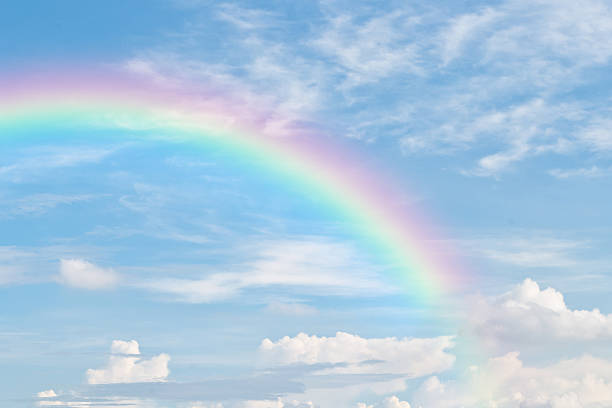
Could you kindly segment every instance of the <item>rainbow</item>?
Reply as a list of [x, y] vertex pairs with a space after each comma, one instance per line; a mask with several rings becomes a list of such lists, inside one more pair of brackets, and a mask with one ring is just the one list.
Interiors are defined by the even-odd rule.
[[466, 281], [466, 272], [443, 245], [424, 214], [411, 206], [403, 205], [405, 194], [399, 187], [398, 179], [388, 175], [383, 166], [371, 165], [372, 159], [350, 147], [343, 138], [334, 138], [312, 128], [275, 128], [270, 113], [250, 107], [247, 111], [234, 99], [219, 92], [152, 83], [125, 73], [89, 71], [0, 76], [0, 144], [20, 133], [10, 131], [27, 129], [37, 123], [53, 123], [148, 130], [168, 130], [179, 142], [202, 143], [222, 146], [234, 154], [253, 158], [272, 167], [274, 172], [321, 196], [326, 204], [335, 208], [351, 220], [376, 249], [392, 260], [395, 276], [425, 302], [437, 299]]

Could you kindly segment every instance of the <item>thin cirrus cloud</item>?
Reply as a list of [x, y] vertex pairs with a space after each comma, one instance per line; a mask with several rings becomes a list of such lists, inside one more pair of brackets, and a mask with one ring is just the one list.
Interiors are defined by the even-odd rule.
[[45, 146], [27, 151], [23, 158], [6, 165], [0, 167], [0, 179], [5, 179], [15, 183], [20, 183], [33, 178], [40, 177], [46, 172], [53, 169], [78, 166], [93, 163], [98, 163], [119, 149], [118, 146], [106, 148], [51, 146]]
[[[145, 74], [165, 72], [168, 77], [205, 79], [227, 89], [240, 89], [242, 94], [261, 94], [288, 119], [271, 121], [269, 128], [281, 133], [301, 113], [316, 113], [334, 108], [334, 119], [352, 134], [373, 141], [381, 132], [398, 138], [398, 148], [409, 154], [468, 154], [477, 147], [487, 144], [487, 152], [471, 158], [472, 166], [457, 166], [462, 175], [496, 177], [526, 161], [549, 155], [562, 155], [586, 149], [596, 153], [610, 148], [609, 125], [597, 106], [575, 97], [570, 105], [564, 96], [584, 81], [580, 74], [586, 69], [605, 66], [611, 61], [612, 49], [606, 42], [612, 32], [612, 10], [604, 1], [590, 0], [577, 5], [568, 1], [543, 1], [536, 4], [523, 0], [509, 0], [497, 4], [452, 15], [441, 9], [422, 13], [408, 6], [400, 6], [374, 16], [365, 16], [354, 10], [336, 9], [330, 4], [321, 7], [323, 18], [311, 27], [312, 34], [305, 43], [309, 52], [302, 52], [274, 36], [268, 24], [257, 23], [265, 11], [224, 5], [219, 6], [216, 18], [232, 23], [241, 32], [248, 27], [250, 34], [246, 40], [242, 34], [229, 38], [236, 45], [235, 50], [246, 56], [240, 66], [243, 75], [237, 75], [235, 64], [210, 64], [184, 46], [170, 44], [140, 54], [138, 66], [147, 66]], [[368, 100], [377, 97], [376, 92], [354, 95], [352, 88], [369, 87], [386, 78], [406, 83], [427, 86], [427, 98], [395, 100], [390, 97], [373, 105]], [[388, 112], [410, 112], [390, 121]], [[200, 33], [192, 31], [187, 35], [197, 39]], [[431, 78], [443, 79], [438, 87]]]
[[[169, 296], [175, 300], [193, 303], [206, 303], [224, 300], [237, 296], [249, 289], [268, 287], [283, 288], [297, 293], [314, 294], [371, 296], [392, 293], [396, 290], [382, 282], [372, 267], [359, 261], [354, 250], [349, 246], [339, 243], [315, 239], [311, 240], [297, 240], [271, 241], [260, 243], [252, 249], [252, 259], [240, 267], [243, 271], [233, 272], [213, 273], [202, 278], [182, 279], [166, 277], [134, 284], [138, 287]], [[311, 312], [309, 308], [293, 307], [293, 312]], [[283, 310], [289, 312], [289, 308], [281, 306], [277, 311]]]

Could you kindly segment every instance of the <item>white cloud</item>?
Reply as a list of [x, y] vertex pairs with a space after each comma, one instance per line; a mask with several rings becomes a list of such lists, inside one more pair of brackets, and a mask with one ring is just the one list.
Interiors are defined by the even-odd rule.
[[473, 306], [468, 317], [472, 326], [481, 338], [494, 344], [529, 344], [533, 346], [547, 347], [538, 340], [545, 338], [549, 342], [563, 340], [607, 340], [612, 339], [612, 314], [605, 315], [597, 309], [587, 310], [574, 310], [568, 308], [561, 293], [552, 288], [541, 289], [537, 283], [530, 279], [526, 279], [509, 292], [503, 295], [492, 299], [480, 298]]
[[79, 259], [60, 259], [60, 270], [59, 281], [64, 284], [78, 288], [89, 289], [105, 289], [115, 286], [119, 281], [119, 277], [111, 268], [103, 268], [86, 261]]
[[391, 396], [384, 399], [381, 403], [374, 405], [368, 405], [364, 403], [358, 403], [356, 408], [411, 408], [410, 404], [406, 401], [402, 401], [396, 396]]
[[423, 70], [418, 66], [418, 46], [413, 42], [414, 38], [410, 34], [413, 27], [419, 19], [399, 10], [361, 21], [356, 21], [356, 16], [345, 14], [332, 17], [327, 28], [323, 30], [319, 37], [312, 42], [312, 46], [328, 56], [332, 57], [345, 72], [346, 80], [343, 87], [350, 87], [376, 81], [393, 73], [410, 71], [419, 75]]
[[503, 263], [528, 268], [549, 268], [553, 267], [560, 268], [565, 268], [577, 266], [578, 262], [575, 251], [589, 247], [587, 242], [565, 239], [554, 238], [542, 233], [531, 232], [527, 235], [503, 237], [495, 236], [489, 236], [471, 240], [466, 240], [458, 243], [475, 255], [480, 256]]
[[284, 405], [280, 398], [276, 400], [251, 400], [243, 402], [242, 405], [245, 408], [284, 408]]
[[179, 300], [196, 303], [218, 301], [236, 296], [248, 288], [267, 287], [273, 286], [291, 288], [295, 291], [320, 294], [351, 295], [372, 295], [392, 292], [393, 289], [383, 284], [376, 273], [370, 271], [357, 261], [358, 256], [353, 249], [342, 244], [314, 239], [312, 240], [293, 240], [264, 242], [245, 250], [253, 252], [254, 260], [246, 263], [242, 268], [244, 272], [215, 273], [201, 279], [162, 279], [141, 284], [143, 288], [175, 296]]
[[487, 8], [478, 13], [464, 14], [452, 19], [447, 28], [442, 32], [440, 40], [442, 44], [441, 49], [443, 64], [446, 65], [461, 54], [467, 42], [477, 35], [479, 31], [494, 23], [497, 18], [501, 17], [501, 13], [491, 8]]
[[0, 178], [4, 178], [17, 183], [39, 176], [44, 172], [58, 168], [71, 167], [92, 163], [97, 163], [116, 151], [119, 147], [105, 148], [79, 147], [57, 146], [44, 146], [33, 149], [30, 149], [24, 152], [24, 157], [19, 159], [11, 164], [0, 166]]
[[284, 399], [279, 397], [275, 400], [250, 400], [242, 402], [239, 406], [241, 408], [313, 408], [316, 406], [311, 402], [301, 402], [296, 400]]
[[436, 377], [432, 377], [425, 381], [415, 393], [412, 399], [413, 406], [421, 406], [431, 408], [439, 408], [487, 406], [505, 408], [540, 407], [563, 408], [595, 408], [612, 405], [612, 362], [587, 355], [576, 359], [564, 360], [548, 366], [541, 367], [525, 366], [516, 351], [491, 359], [482, 367], [473, 366], [465, 374], [463, 378], [457, 381], [442, 382]]
[[140, 354], [138, 342], [136, 340], [124, 341], [118, 340], [114, 340], [111, 345], [111, 353], [114, 354], [138, 355]]
[[57, 397], [57, 395], [53, 389], [49, 389], [49, 390], [42, 391], [37, 393], [37, 397], [40, 398], [50, 398]]
[[289, 315], [302, 316], [313, 315], [318, 312], [316, 308], [312, 306], [306, 304], [298, 303], [276, 302], [272, 302], [267, 305], [266, 310], [273, 313]]
[[242, 30], [248, 30], [261, 29], [266, 27], [270, 24], [274, 14], [263, 10], [242, 8], [235, 4], [225, 3], [218, 6], [217, 15], [218, 19], [225, 21], [233, 25]]
[[111, 349], [111, 355], [106, 367], [101, 369], [88, 369], [86, 373], [88, 384], [95, 384], [124, 383], [149, 382], [156, 382], [165, 381], [169, 374], [168, 363], [170, 359], [168, 355], [163, 353], [146, 360], [138, 356], [140, 353], [138, 344], [135, 340], [127, 341], [114, 340], [112, 344]]
[[224, 408], [223, 404], [221, 403], [208, 403], [200, 402], [196, 402], [191, 404], [190, 408]]
[[89, 201], [98, 197], [98, 196], [90, 194], [81, 194], [65, 195], [48, 193], [29, 195], [7, 203], [11, 207], [4, 215], [16, 214], [19, 215], [40, 215], [60, 205], [69, 205], [80, 202]]
[[100, 399], [93, 400], [86, 398], [80, 398], [77, 396], [62, 396], [61, 399], [47, 400], [43, 400], [37, 401], [37, 406], [44, 407], [73, 408], [89, 408], [93, 407], [100, 408], [115, 408], [119, 407], [124, 408], [154, 408], [158, 406], [154, 401], [145, 401], [137, 399], [125, 399], [118, 397], [98, 398]]
[[[565, 154], [584, 145], [597, 152], [610, 149], [607, 120], [592, 119], [605, 116], [580, 96], [567, 98], [576, 87], [593, 84], [583, 72], [611, 63], [612, 49], [607, 40], [612, 34], [612, 10], [606, 1], [588, 0], [578, 3], [567, 0], [508, 0], [452, 14], [444, 7], [428, 7], [426, 11], [410, 5], [390, 6], [384, 9], [360, 6], [348, 10], [330, 2], [319, 3], [319, 11], [323, 18], [300, 27], [297, 34], [283, 24], [283, 7], [273, 11], [240, 7], [230, 3], [217, 6], [210, 18], [230, 23], [225, 51], [210, 56], [199, 45], [210, 26], [195, 19], [172, 37], [178, 40], [144, 52], [125, 64], [125, 68], [160, 82], [166, 80], [176, 86], [187, 83], [205, 83], [224, 92], [241, 116], [227, 114], [226, 122], [256, 123], [265, 133], [277, 136], [304, 129], [304, 121], [317, 121], [319, 115], [328, 115], [326, 125], [367, 141], [384, 138], [398, 138], [401, 150], [414, 154], [423, 152], [445, 154], [475, 150], [480, 157], [468, 159], [473, 165], [458, 164], [465, 175], [497, 176], [522, 161], [546, 154]], [[377, 87], [385, 77], [393, 80], [393, 92]], [[210, 102], [212, 106], [228, 102], [218, 99]], [[388, 112], [401, 112], [390, 120]], [[365, 93], [355, 86], [369, 87]], [[279, 37], [280, 30], [290, 35]], [[575, 129], [594, 122], [580, 131]], [[270, 23], [275, 18], [282, 23]]]
[[337, 332], [334, 337], [320, 337], [301, 333], [294, 337], [286, 336], [274, 342], [267, 338], [263, 340], [259, 348], [261, 356], [266, 362], [276, 364], [286, 364], [303, 363], [308, 364], [325, 363], [340, 364], [340, 366], [321, 370], [321, 373], [388, 373], [401, 374], [407, 377], [419, 377], [431, 373], [445, 371], [453, 365], [455, 357], [446, 351], [454, 345], [453, 338], [446, 336], [434, 338], [372, 338], [368, 339], [344, 332]]
[[[269, 41], [254, 34], [245, 37], [241, 36], [233, 42], [235, 49], [240, 51], [243, 64], [237, 69], [233, 62], [225, 64], [222, 60], [214, 63], [202, 60], [190, 54], [176, 54], [172, 47], [164, 47], [155, 51], [149, 51], [125, 62], [124, 69], [148, 78], [159, 84], [169, 85], [177, 89], [186, 89], [193, 95], [193, 83], [202, 83], [214, 88], [223, 90], [223, 97], [213, 95], [208, 87], [200, 90], [205, 97], [197, 101], [206, 111], [216, 111], [215, 120], [229, 127], [239, 122], [242, 126], [254, 125], [263, 134], [274, 136], [284, 136], [302, 131], [304, 127], [303, 122], [324, 103], [324, 91], [328, 82], [326, 73], [319, 63], [306, 60], [282, 44]], [[200, 33], [192, 33], [188, 36], [197, 38]]]
[[578, 137], [580, 141], [587, 145], [592, 150], [598, 152], [608, 152], [612, 150], [612, 120], [607, 118], [595, 118], [586, 126], [578, 132]]
[[562, 169], [551, 169], [548, 173], [552, 176], [559, 179], [566, 179], [579, 177], [590, 178], [594, 178], [603, 177], [611, 173], [612, 169], [604, 169], [594, 165], [589, 168]]

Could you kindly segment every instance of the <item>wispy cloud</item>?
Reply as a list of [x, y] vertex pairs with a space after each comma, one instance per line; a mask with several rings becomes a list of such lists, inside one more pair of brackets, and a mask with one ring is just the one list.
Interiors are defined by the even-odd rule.
[[595, 178], [604, 177], [612, 174], [612, 169], [608, 168], [601, 168], [595, 165], [588, 168], [561, 169], [551, 169], [548, 173], [552, 176], [559, 179], [584, 178]]
[[235, 26], [240, 29], [245, 30], [261, 29], [266, 27], [273, 23], [275, 14], [264, 10], [244, 8], [232, 3], [224, 3], [219, 6], [217, 12], [217, 17], [221, 20], [225, 21]]
[[394, 291], [381, 281], [376, 273], [357, 261], [359, 258], [351, 248], [342, 244], [320, 240], [301, 241], [272, 241], [260, 243], [250, 250], [252, 259], [239, 267], [239, 271], [213, 273], [198, 279], [162, 278], [158, 280], [136, 283], [135, 285], [158, 293], [171, 296], [178, 300], [195, 303], [220, 301], [235, 297], [249, 289], [266, 288], [281, 288], [285, 291], [290, 290], [295, 293], [315, 295], [329, 295], [374, 296]]
[[479, 239], [462, 241], [461, 244], [473, 254], [499, 262], [521, 267], [536, 268], [555, 268], [576, 266], [579, 262], [578, 251], [588, 248], [588, 242], [565, 239], [561, 239], [538, 234], [529, 236], [513, 236], [505, 237], [493, 236]]
[[40, 176], [44, 172], [53, 169], [67, 167], [72, 167], [92, 163], [98, 163], [118, 149], [117, 147], [112, 147], [98, 148], [86, 146], [81, 147], [67, 146], [47, 146], [29, 149], [27, 152], [21, 152], [23, 157], [12, 163], [0, 166], [0, 179], [5, 179], [16, 183], [26, 181], [34, 177]]
[[419, 23], [419, 18], [401, 9], [378, 16], [364, 19], [348, 14], [334, 15], [329, 18], [328, 25], [324, 28], [319, 37], [312, 41], [311, 45], [333, 60], [342, 71], [345, 78], [340, 88], [348, 88], [366, 83], [375, 82], [382, 78], [398, 72], [411, 72], [415, 74], [422, 74], [423, 70], [419, 65], [419, 48], [412, 34], [415, 25]]
[[[347, 9], [331, 2], [318, 5], [317, 19], [297, 27], [283, 27], [290, 35], [278, 36], [278, 24], [269, 24], [270, 18], [285, 22], [282, 8], [274, 10], [274, 16], [265, 8], [246, 8], [225, 4], [218, 6], [212, 16], [228, 23], [236, 30], [225, 39], [234, 46], [220, 58], [203, 55], [202, 48], [169, 42], [155, 49], [144, 51], [128, 65], [151, 77], [206, 81], [235, 96], [249, 109], [264, 105], [272, 111], [265, 129], [272, 134], [281, 134], [298, 126], [303, 117], [315, 122], [323, 119], [331, 129], [342, 129], [343, 134], [371, 142], [395, 140], [399, 149], [408, 155], [437, 154], [458, 158], [456, 169], [469, 176], [497, 177], [525, 161], [553, 155], [606, 151], [610, 149], [606, 116], [599, 107], [573, 91], [594, 84], [582, 74], [586, 70], [608, 66], [612, 57], [612, 49], [606, 40], [612, 35], [612, 8], [599, 0], [589, 0], [580, 6], [568, 1], [542, 1], [508, 0], [484, 7], [475, 7], [455, 13], [436, 7], [421, 9], [407, 5], [395, 5], [377, 11], [362, 5]], [[182, 34], [197, 42], [203, 30], [201, 23], [189, 25]], [[468, 157], [473, 166], [465, 166]]]
[[101, 197], [101, 195], [89, 194], [66, 194], [44, 193], [40, 193], [22, 197], [15, 199], [5, 199], [2, 204], [7, 207], [3, 213], [4, 218], [17, 215], [30, 215], [39, 216], [59, 206], [66, 205], [71, 205], [77, 203], [90, 201]]

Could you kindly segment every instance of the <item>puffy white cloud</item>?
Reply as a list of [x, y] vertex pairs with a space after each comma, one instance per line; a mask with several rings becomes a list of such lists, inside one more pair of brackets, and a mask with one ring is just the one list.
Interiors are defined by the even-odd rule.
[[411, 408], [410, 404], [406, 401], [402, 401], [396, 396], [392, 396], [384, 399], [380, 404], [372, 405], [368, 405], [364, 403], [358, 403], [356, 408]]
[[382, 408], [410, 408], [410, 404], [408, 402], [399, 400], [399, 398], [395, 396], [392, 396], [385, 399], [382, 404]]
[[148, 360], [145, 360], [138, 356], [140, 353], [138, 344], [135, 340], [127, 341], [114, 340], [112, 344], [111, 349], [111, 355], [106, 367], [101, 369], [88, 369], [86, 373], [88, 384], [124, 383], [147, 382], [154, 382], [165, 381], [169, 373], [168, 364], [170, 357], [166, 354], [160, 354]]
[[493, 299], [479, 298], [474, 305], [469, 317], [472, 326], [482, 338], [495, 342], [521, 342], [544, 338], [548, 341], [555, 340], [585, 340], [608, 339], [612, 338], [612, 314], [604, 315], [599, 309], [587, 310], [573, 310], [568, 308], [564, 300], [563, 294], [552, 288], [541, 289], [537, 283], [530, 279], [526, 279], [509, 292]]
[[89, 289], [103, 289], [115, 286], [119, 280], [119, 275], [109, 268], [103, 268], [81, 259], [60, 259], [60, 270], [59, 281], [64, 284], [78, 288]]
[[260, 346], [260, 353], [266, 361], [277, 364], [303, 363], [307, 364], [326, 363], [339, 364], [339, 366], [320, 371], [324, 373], [390, 373], [401, 374], [407, 377], [417, 377], [443, 371], [451, 367], [455, 361], [455, 357], [446, 351], [454, 346], [453, 337], [447, 336], [432, 338], [403, 338], [399, 339], [395, 337], [366, 339], [356, 335], [338, 331], [334, 337], [320, 337], [301, 333], [294, 337], [286, 336], [274, 342], [267, 338], [263, 340]]
[[138, 341], [134, 340], [126, 341], [118, 340], [114, 340], [111, 345], [111, 354], [119, 354], [138, 355], [140, 354]]
[[57, 396], [57, 395], [53, 389], [49, 389], [49, 390], [42, 391], [37, 393], [37, 396], [40, 398], [52, 398]]
[[413, 399], [413, 405], [430, 408], [487, 406], [503, 408], [547, 407], [556, 408], [584, 408], [612, 406], [612, 361], [604, 360], [589, 356], [566, 360], [544, 367], [525, 366], [515, 351], [499, 357], [492, 358], [483, 367], [471, 367], [462, 380], [443, 383], [436, 377], [428, 378], [416, 392]]

